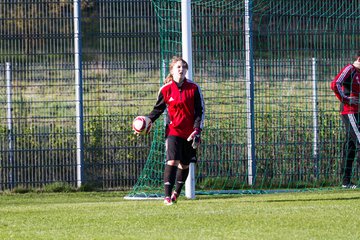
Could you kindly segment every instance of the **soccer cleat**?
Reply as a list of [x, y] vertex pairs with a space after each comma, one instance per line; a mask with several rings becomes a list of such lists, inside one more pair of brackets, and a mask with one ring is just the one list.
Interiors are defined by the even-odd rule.
[[348, 183], [350, 184], [344, 184], [343, 183], [342, 188], [351, 189], [356, 189], [357, 187], [358, 186], [352, 183]]
[[178, 202], [177, 201], [178, 196], [176, 192], [173, 192], [171, 197], [171, 201], [174, 203]]
[[165, 197], [164, 200], [164, 204], [168, 206], [173, 204], [173, 203], [170, 197]]

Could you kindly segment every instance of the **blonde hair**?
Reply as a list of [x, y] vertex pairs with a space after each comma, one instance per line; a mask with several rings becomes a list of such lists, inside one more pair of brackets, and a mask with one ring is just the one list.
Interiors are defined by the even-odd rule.
[[172, 81], [173, 79], [173, 75], [172, 77], [171, 71], [174, 65], [179, 61], [181, 61], [183, 65], [184, 68], [188, 69], [188, 64], [183, 58], [178, 56], [174, 56], [171, 60], [169, 66], [169, 70], [170, 72], [165, 79], [163, 83], [164, 83], [164, 85]]

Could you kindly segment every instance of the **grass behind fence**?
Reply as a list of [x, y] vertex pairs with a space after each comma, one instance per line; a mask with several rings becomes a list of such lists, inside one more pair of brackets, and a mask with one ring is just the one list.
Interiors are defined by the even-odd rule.
[[[273, 81], [258, 79], [255, 94], [255, 142], [257, 163], [258, 187], [288, 187], [301, 182], [308, 187], [331, 185], [339, 180], [339, 140], [341, 135], [338, 113], [328, 108], [329, 102], [337, 101], [328, 87], [328, 82], [318, 82], [318, 89], [328, 89], [327, 93], [319, 90], [318, 118], [319, 122], [319, 161], [320, 177], [314, 172], [313, 145], [312, 90], [309, 79], [292, 81], [285, 79]], [[136, 139], [131, 130], [131, 122], [134, 116], [150, 112], [155, 101], [159, 85], [157, 77], [160, 73], [156, 69], [151, 72], [135, 72], [120, 70], [98, 69], [90, 64], [84, 73], [84, 131], [85, 179], [97, 182], [105, 188], [131, 187], [139, 174], [149, 153], [150, 142], [154, 135]], [[57, 84], [50, 84], [41, 77], [41, 71], [33, 71], [33, 78], [38, 79], [35, 83], [14, 78], [13, 117], [14, 146], [19, 173], [15, 175], [31, 176], [20, 180], [23, 185], [35, 181], [39, 184], [55, 181], [64, 181], [64, 175], [69, 176], [67, 180], [74, 181], [74, 174], [76, 142], [74, 88], [70, 86], [71, 71], [54, 71], [50, 74]], [[203, 183], [217, 181], [206, 178], [216, 174], [217, 178], [237, 178], [240, 183], [218, 181], [223, 185], [242, 185], [246, 182], [247, 164], [247, 116], [245, 80], [231, 75], [227, 78], [219, 79], [204, 72], [197, 80], [202, 88], [206, 104], [206, 116], [202, 147], [200, 155], [202, 169], [197, 178]], [[6, 159], [8, 140], [6, 121], [6, 93], [0, 99], [3, 107], [0, 111], [4, 115], [0, 124], [0, 143], [2, 147], [0, 159]], [[124, 170], [123, 165], [135, 166], [135, 170]], [[201, 184], [206, 188], [215, 188], [206, 184]], [[28, 166], [41, 166], [34, 170]], [[114, 179], [122, 179], [114, 184]], [[108, 180], [109, 184], [99, 182]]]

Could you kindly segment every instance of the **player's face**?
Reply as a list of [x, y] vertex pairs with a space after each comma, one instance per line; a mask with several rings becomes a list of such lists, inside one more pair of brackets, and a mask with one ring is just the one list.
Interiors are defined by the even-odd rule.
[[179, 82], [183, 81], [187, 72], [187, 70], [183, 65], [182, 61], [177, 61], [173, 66], [171, 70], [171, 73], [173, 77], [174, 81], [179, 83]]

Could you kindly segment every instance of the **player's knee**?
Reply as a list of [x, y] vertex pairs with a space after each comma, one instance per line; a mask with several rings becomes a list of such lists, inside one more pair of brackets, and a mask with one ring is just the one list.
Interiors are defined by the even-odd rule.
[[188, 169], [189, 167], [189, 165], [185, 165], [180, 163], [178, 166], [178, 168], [183, 169]]
[[167, 165], [173, 166], [177, 166], [179, 164], [179, 160], [168, 160], [167, 163]]

